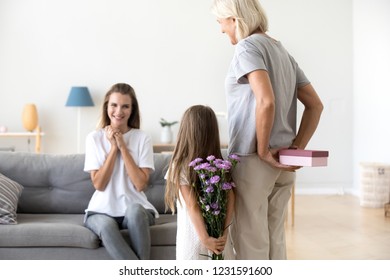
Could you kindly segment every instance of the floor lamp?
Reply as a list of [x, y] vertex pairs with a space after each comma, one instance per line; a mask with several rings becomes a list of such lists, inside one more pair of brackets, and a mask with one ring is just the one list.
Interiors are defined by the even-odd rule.
[[72, 87], [69, 94], [66, 104], [67, 107], [77, 107], [78, 111], [77, 116], [77, 152], [80, 153], [80, 133], [81, 111], [81, 107], [90, 107], [94, 106], [90, 93], [87, 87]]

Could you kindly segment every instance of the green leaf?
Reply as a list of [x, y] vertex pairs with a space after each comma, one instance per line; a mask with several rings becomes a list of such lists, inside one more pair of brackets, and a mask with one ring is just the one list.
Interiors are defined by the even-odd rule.
[[170, 122], [166, 120], [163, 118], [161, 118], [160, 121], [160, 123], [162, 127], [169, 126], [169, 127], [174, 125], [175, 124], [179, 122], [177, 121]]

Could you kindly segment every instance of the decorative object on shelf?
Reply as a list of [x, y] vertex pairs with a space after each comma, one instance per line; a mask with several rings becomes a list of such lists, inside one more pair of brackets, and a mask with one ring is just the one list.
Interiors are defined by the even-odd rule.
[[77, 113], [78, 111], [77, 118], [77, 151], [79, 154], [80, 150], [80, 128], [81, 112], [81, 108], [79, 107], [92, 107], [95, 105], [94, 104], [89, 91], [87, 87], [72, 87], [70, 92], [65, 106], [68, 107], [77, 107]]
[[166, 144], [168, 144], [172, 142], [172, 133], [171, 126], [179, 122], [175, 121], [171, 122], [166, 121], [164, 118], [161, 118], [160, 121], [161, 127], [162, 125], [161, 140], [160, 138], [161, 143]]
[[0, 133], [6, 133], [8, 130], [9, 129], [5, 126], [4, 125], [0, 125]]
[[35, 104], [30, 103], [25, 105], [23, 110], [22, 117], [22, 122], [25, 129], [30, 132], [33, 132], [36, 128], [38, 124], [38, 114], [37, 109]]

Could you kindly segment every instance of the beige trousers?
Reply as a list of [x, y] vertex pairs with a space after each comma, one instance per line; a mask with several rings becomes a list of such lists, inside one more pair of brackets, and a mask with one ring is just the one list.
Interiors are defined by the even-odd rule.
[[287, 258], [286, 251], [284, 224], [288, 201], [291, 195], [291, 190], [295, 180], [295, 172], [288, 172], [275, 169], [270, 166], [259, 159], [258, 155], [252, 155], [241, 157], [241, 161], [235, 168], [233, 172], [233, 178], [236, 185], [235, 191], [236, 197], [235, 212], [233, 224], [230, 227], [230, 233], [231, 243], [227, 241], [226, 252], [232, 251], [230, 246], [234, 246], [235, 256], [225, 256], [230, 259], [233, 258], [242, 260], [253, 259], [277, 259], [282, 260]]

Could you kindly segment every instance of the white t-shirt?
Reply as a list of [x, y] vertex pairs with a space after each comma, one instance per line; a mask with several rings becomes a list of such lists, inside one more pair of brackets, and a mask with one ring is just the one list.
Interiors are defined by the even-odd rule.
[[[130, 202], [141, 204], [144, 208], [153, 210], [157, 219], [158, 213], [154, 206], [148, 201], [144, 192], [138, 192], [131, 181], [127, 174], [122, 156], [118, 153], [113, 173], [104, 191], [95, 191], [90, 201], [86, 212], [90, 211], [107, 214], [113, 217], [123, 217], [127, 206]], [[153, 151], [151, 137], [139, 129], [132, 129], [123, 135], [124, 141], [137, 166], [141, 168], [149, 168], [154, 170]], [[89, 172], [100, 169], [103, 165], [110, 150], [111, 145], [105, 134], [104, 129], [99, 129], [88, 134], [86, 141], [86, 153], [85, 158], [84, 171]]]

